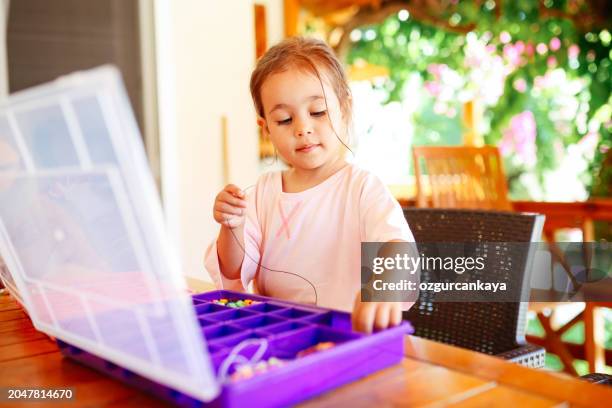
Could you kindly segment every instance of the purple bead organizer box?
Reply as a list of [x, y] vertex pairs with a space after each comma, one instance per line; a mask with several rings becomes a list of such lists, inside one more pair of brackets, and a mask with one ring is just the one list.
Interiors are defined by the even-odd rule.
[[[275, 357], [282, 360], [283, 364], [252, 376], [235, 380], [228, 378], [221, 384], [221, 392], [213, 401], [206, 403], [140, 376], [117, 365], [58, 340], [62, 353], [72, 359], [179, 406], [190, 407], [233, 407], [248, 406], [265, 407], [286, 406], [306, 399], [389, 366], [399, 363], [403, 357], [404, 336], [412, 332], [412, 327], [407, 321], [396, 327], [368, 335], [352, 331], [350, 314], [343, 312], [283, 301], [265, 297], [229, 291], [213, 291], [192, 296], [195, 311], [215, 369], [218, 376], [222, 365], [236, 346], [249, 339], [265, 339], [266, 347], [261, 360]], [[295, 358], [299, 352], [322, 342], [332, 342], [336, 345], [331, 348]], [[255, 303], [235, 308], [214, 302], [219, 299], [238, 300], [249, 299]], [[256, 353], [258, 348], [257, 344], [249, 344], [237, 352], [248, 360]], [[232, 374], [236, 368], [234, 364], [229, 366], [228, 375]]]

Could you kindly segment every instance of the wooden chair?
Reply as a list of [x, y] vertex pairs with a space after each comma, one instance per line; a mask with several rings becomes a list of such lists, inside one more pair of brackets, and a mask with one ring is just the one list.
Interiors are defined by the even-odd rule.
[[[478, 147], [421, 147], [413, 147], [413, 156], [417, 188], [417, 206], [422, 207], [497, 210], [513, 210], [513, 206], [507, 198], [507, 186], [498, 149], [492, 146]], [[549, 351], [558, 355], [563, 363], [565, 371], [577, 376], [572, 360], [577, 357], [586, 358], [591, 372], [601, 371], [608, 355], [596, 340], [597, 327], [601, 326], [601, 319], [595, 319], [593, 309], [602, 304], [587, 303], [585, 311], [560, 328], [554, 329], [550, 324], [550, 317], [544, 314], [543, 307], [555, 310], [557, 303], [531, 303], [530, 308], [536, 313], [546, 332], [546, 337], [542, 339], [530, 337], [531, 342], [545, 347]], [[583, 230], [584, 241], [593, 241], [593, 218], [609, 220], [610, 216], [606, 210], [611, 204], [603, 199], [596, 202], [578, 203], [547, 203], [525, 202], [515, 203], [514, 210], [519, 211], [546, 214], [544, 233], [555, 262], [559, 262], [570, 279], [574, 278], [562, 252], [555, 243], [554, 230], [564, 227], [577, 227]], [[578, 350], [580, 346], [568, 345], [561, 340], [561, 334], [583, 318], [585, 322], [585, 351]], [[589, 254], [585, 245], [585, 265], [589, 264]]]
[[508, 198], [507, 186], [501, 159], [497, 147], [491, 146], [478, 147], [462, 146], [416, 146], [412, 149], [417, 189], [417, 206], [422, 207], [447, 208], [462, 208], [500, 210], [512, 210], [512, 206]]

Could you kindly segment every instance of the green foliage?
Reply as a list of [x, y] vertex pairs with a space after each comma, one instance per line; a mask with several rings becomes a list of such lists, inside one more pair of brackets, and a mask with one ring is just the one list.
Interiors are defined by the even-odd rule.
[[434, 112], [433, 107], [433, 101], [430, 99], [425, 102], [424, 106], [420, 111], [416, 113], [413, 119], [415, 128], [415, 137], [413, 141], [414, 145], [456, 145], [461, 143], [462, 137], [462, 130], [457, 121], [446, 117], [441, 117]]
[[[572, 327], [562, 336], [562, 340], [570, 343], [579, 344], [584, 344], [584, 322], [579, 322]], [[535, 315], [528, 318], [527, 329], [527, 334], [538, 337], [545, 337], [545, 331]], [[605, 331], [604, 347], [607, 349], [612, 349], [612, 313], [608, 312], [605, 315]], [[557, 356], [547, 352], [545, 360], [545, 368], [554, 371], [561, 371], [563, 368], [563, 364]], [[588, 373], [588, 364], [583, 360], [574, 360], [574, 366], [580, 376]], [[612, 373], [612, 367], [606, 366], [605, 373]]]
[[[458, 67], [462, 61], [460, 54], [461, 49], [465, 43], [465, 39], [463, 35], [445, 32], [435, 27], [410, 19], [406, 21], [399, 21], [395, 15], [387, 19], [379, 25], [365, 29], [364, 39], [354, 43], [348, 56], [348, 63], [352, 64], [359, 59], [365, 60], [375, 65], [380, 65], [388, 67], [390, 71], [390, 77], [385, 85], [389, 95], [387, 102], [401, 100], [403, 87], [410, 74], [416, 72], [425, 75], [428, 65], [444, 60], [446, 64], [452, 67]], [[376, 33], [376, 37], [371, 40], [366, 40], [369, 30]]]
[[[599, 133], [599, 144], [582, 182], [590, 188], [593, 195], [609, 196], [612, 179], [612, 168], [602, 168], [607, 150], [612, 147], [611, 125], [612, 51], [609, 31], [605, 30], [584, 33], [579, 31], [571, 20], [540, 15], [539, 2], [527, 0], [508, 2], [458, 2], [457, 7], [437, 17], [458, 28], [474, 24], [474, 34], [486, 41], [496, 54], [506, 58], [504, 46], [523, 43], [528, 50], [522, 54], [523, 61], [506, 77], [502, 94], [494, 105], [488, 106], [485, 112], [485, 123], [489, 124], [485, 136], [485, 143], [498, 144], [514, 116], [525, 111], [531, 111], [536, 119], [537, 168], [510, 163], [506, 166], [511, 182], [518, 181], [518, 176], [525, 172], [534, 172], [542, 185], [545, 172], [556, 168], [560, 162], [559, 147], [564, 148], [581, 140], [589, 131]], [[388, 95], [387, 102], [398, 101], [405, 97], [404, 86], [412, 74], [418, 73], [424, 81], [432, 80], [432, 74], [427, 69], [433, 64], [444, 64], [465, 77], [471, 68], [466, 62], [466, 35], [409, 18], [401, 21], [397, 15], [392, 15], [382, 23], [360, 29], [361, 37], [353, 43], [347, 58], [349, 65], [362, 58], [372, 64], [389, 67], [390, 76], [383, 86]], [[414, 118], [417, 128], [430, 135], [443, 135], [443, 139], [421, 136], [426, 143], [447, 144], [457, 143], [458, 118], [450, 118], [434, 113], [430, 101], [424, 101], [423, 108]], [[579, 104], [578, 110], [587, 116], [581, 121], [570, 117], [565, 123], [554, 115], [563, 110], [559, 89], [538, 89], [539, 85], [556, 67], [562, 69], [568, 82], [578, 80], [585, 85], [572, 96]], [[568, 6], [567, 1], [545, 0], [545, 7], [564, 12]], [[517, 80], [527, 85], [522, 93], [516, 89]], [[503, 9], [498, 15], [497, 4], [503, 4]], [[578, 57], [569, 58], [573, 50]], [[553, 48], [551, 40], [559, 42]], [[502, 41], [503, 36], [510, 38]]]

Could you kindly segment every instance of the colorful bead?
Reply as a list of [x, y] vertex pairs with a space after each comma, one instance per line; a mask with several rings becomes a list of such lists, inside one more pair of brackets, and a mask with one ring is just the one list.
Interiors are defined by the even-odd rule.
[[297, 357], [299, 358], [303, 357], [322, 351], [335, 347], [335, 343], [330, 341], [326, 341], [328, 342], [320, 342], [297, 353]]
[[212, 303], [221, 305], [229, 307], [236, 308], [244, 307], [253, 305], [260, 302], [249, 299], [234, 299], [230, 301], [229, 299], [221, 298], [223, 299], [218, 299], [212, 300]]
[[284, 365], [286, 361], [274, 357], [272, 357], [267, 360], [263, 360], [258, 362], [254, 364], [246, 364], [237, 366], [233, 374], [230, 375], [231, 380], [233, 381], [251, 378], [255, 375], [264, 373], [276, 367], [280, 367]]

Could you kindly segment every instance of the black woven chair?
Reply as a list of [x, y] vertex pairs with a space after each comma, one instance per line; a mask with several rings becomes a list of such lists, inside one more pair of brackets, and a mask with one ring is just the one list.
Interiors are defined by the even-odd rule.
[[582, 379], [590, 382], [596, 384], [611, 386], [612, 386], [612, 375], [600, 373], [593, 373], [585, 375], [584, 375], [580, 377]]
[[[419, 301], [409, 311], [404, 313], [404, 318], [412, 322], [418, 336], [497, 356], [522, 365], [535, 368], [544, 367], [545, 348], [525, 343], [527, 302], [437, 302], [432, 300], [431, 293], [422, 291], [419, 296]], [[404, 210], [404, 214], [418, 244], [449, 242], [462, 243], [495, 242], [502, 246], [509, 243], [537, 241], [541, 234], [544, 217], [539, 215], [505, 212], [450, 209], [423, 209], [411, 208]], [[522, 251], [507, 250], [504, 254], [507, 258], [500, 263], [499, 253], [486, 257], [484, 273], [490, 278], [500, 282], [506, 279], [516, 279], [517, 275], [527, 279], [529, 257]], [[511, 265], [512, 274], [499, 265]], [[428, 271], [422, 271], [421, 281], [426, 280]], [[428, 245], [423, 245], [418, 249], [427, 251]]]

